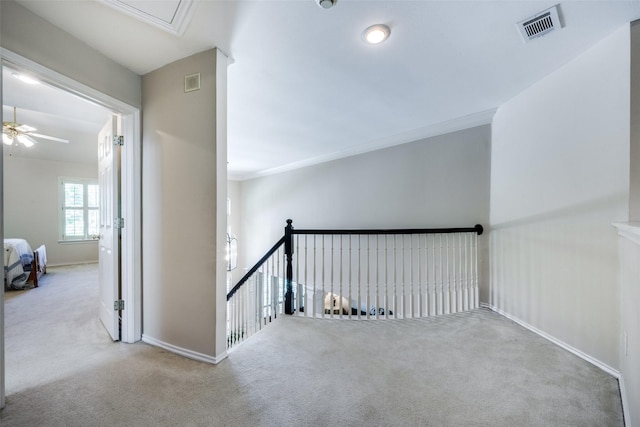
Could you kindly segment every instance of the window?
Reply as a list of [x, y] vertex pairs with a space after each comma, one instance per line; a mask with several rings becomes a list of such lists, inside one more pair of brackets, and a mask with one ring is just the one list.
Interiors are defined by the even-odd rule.
[[60, 194], [59, 198], [61, 207], [60, 230], [60, 241], [69, 241], [96, 240], [99, 234], [99, 187], [96, 180], [77, 178], [60, 178], [59, 181]]

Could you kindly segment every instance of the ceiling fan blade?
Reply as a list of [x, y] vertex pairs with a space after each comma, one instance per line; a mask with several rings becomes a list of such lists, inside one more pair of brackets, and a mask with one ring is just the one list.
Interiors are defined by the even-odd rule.
[[19, 142], [23, 144], [27, 148], [32, 146], [37, 142], [32, 139], [32, 138], [25, 134], [19, 134], [16, 138]]
[[17, 126], [15, 126], [15, 129], [20, 132], [32, 132], [38, 130], [35, 128], [27, 125], [21, 124]]
[[30, 134], [30, 135], [37, 138], [50, 140], [58, 142], [67, 143], [69, 143], [69, 140], [55, 137], [41, 134], [33, 133]]

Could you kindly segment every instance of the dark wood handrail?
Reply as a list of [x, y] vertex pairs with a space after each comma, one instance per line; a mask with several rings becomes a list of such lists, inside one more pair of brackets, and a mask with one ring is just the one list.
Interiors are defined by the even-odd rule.
[[227, 297], [227, 301], [231, 300], [230, 299], [238, 290], [273, 254], [278, 250], [280, 246], [284, 244], [285, 240], [285, 235], [254, 265], [254, 267], [249, 270], [232, 289], [228, 292]]
[[447, 228], [404, 229], [345, 229], [341, 230], [331, 229], [292, 229], [291, 234], [312, 235], [317, 234], [336, 235], [369, 235], [382, 234], [386, 235], [393, 234], [441, 234], [462, 233], [475, 232], [479, 235], [483, 234], [483, 229], [482, 225], [478, 224], [473, 227]]
[[237, 291], [278, 249], [281, 245], [285, 244], [285, 254], [287, 261], [285, 304], [285, 313], [289, 314], [293, 313], [292, 286], [292, 271], [291, 260], [293, 253], [293, 244], [292, 237], [294, 234], [303, 235], [388, 235], [411, 234], [436, 234], [469, 233], [473, 232], [482, 235], [483, 231], [483, 225], [477, 224], [473, 227], [443, 228], [424, 228], [420, 229], [416, 228], [404, 229], [345, 229], [341, 230], [333, 229], [294, 229], [292, 225], [292, 220], [288, 219], [284, 235], [242, 278], [227, 294], [227, 302]]

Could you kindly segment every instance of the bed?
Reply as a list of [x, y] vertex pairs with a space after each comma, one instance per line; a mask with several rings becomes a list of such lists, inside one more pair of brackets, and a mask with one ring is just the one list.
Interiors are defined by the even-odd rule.
[[4, 255], [5, 289], [26, 289], [32, 287], [38, 287], [38, 283], [41, 276], [46, 273], [46, 249], [43, 244], [34, 251], [26, 240], [13, 238], [11, 239], [4, 239]]

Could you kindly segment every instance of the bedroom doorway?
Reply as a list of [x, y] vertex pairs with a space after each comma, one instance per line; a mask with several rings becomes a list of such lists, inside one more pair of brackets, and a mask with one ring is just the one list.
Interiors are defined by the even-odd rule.
[[[23, 57], [0, 47], [3, 69], [8, 68], [31, 75], [48, 86], [104, 108], [121, 118], [121, 130], [125, 143], [120, 149], [122, 153], [121, 166], [121, 191], [122, 211], [120, 217], [126, 219], [126, 227], [121, 230], [120, 238], [122, 261], [119, 265], [113, 283], [115, 295], [119, 295], [117, 299], [126, 301], [125, 308], [115, 314], [121, 326], [121, 332], [117, 338], [126, 343], [132, 343], [140, 340], [142, 332], [141, 323], [141, 281], [140, 204], [140, 135], [140, 108], [129, 105]], [[4, 350], [3, 336], [4, 332], [4, 306], [0, 303], [0, 351]], [[120, 288], [118, 289], [118, 277], [120, 281]], [[58, 245], [58, 240], [51, 245]], [[4, 390], [0, 390], [1, 398]], [[3, 105], [5, 97], [3, 92]], [[113, 302], [109, 306], [114, 307]]]

